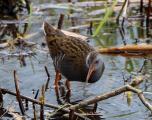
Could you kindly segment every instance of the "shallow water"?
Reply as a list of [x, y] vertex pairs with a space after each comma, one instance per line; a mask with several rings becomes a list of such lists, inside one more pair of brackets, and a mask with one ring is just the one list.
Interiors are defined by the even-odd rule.
[[[47, 21], [52, 24], [57, 25], [57, 21], [61, 13], [66, 14], [63, 29], [67, 29], [74, 25], [82, 25], [88, 24], [90, 23], [84, 20], [92, 17], [86, 14], [86, 13], [96, 8], [84, 8], [86, 7], [75, 8], [72, 10], [73, 16], [77, 16], [74, 18], [74, 22], [71, 23], [71, 19], [68, 18], [69, 13], [71, 12], [68, 7], [64, 6], [64, 7], [53, 6], [53, 8], [48, 7], [40, 11], [38, 11], [39, 6], [45, 3], [48, 3], [48, 1], [33, 1], [33, 13], [27, 19], [28, 27], [26, 32], [27, 36], [29, 34], [37, 33], [27, 40], [37, 43], [37, 47], [31, 50], [35, 52], [37, 55], [25, 57], [26, 66], [22, 66], [19, 59], [16, 57], [11, 57], [5, 56], [4, 51], [10, 51], [8, 50], [1, 50], [0, 57], [4, 57], [0, 61], [0, 87], [6, 88], [15, 91], [13, 76], [13, 70], [16, 70], [18, 75], [20, 86], [21, 94], [33, 97], [32, 89], [33, 90], [41, 89], [42, 85], [46, 84], [47, 78], [45, 71], [44, 66], [48, 66], [47, 67], [51, 76], [49, 84], [49, 88], [46, 94], [46, 101], [52, 104], [57, 104], [55, 93], [53, 89], [53, 82], [55, 75], [54, 68], [52, 64], [52, 61], [47, 51], [44, 51], [44, 48], [41, 46], [42, 42], [45, 42], [43, 33], [42, 26], [43, 21]], [[121, 56], [117, 56], [103, 55], [103, 60], [105, 64], [106, 68], [103, 75], [99, 81], [93, 84], [86, 85], [85, 83], [72, 82], [71, 84], [72, 92], [71, 101], [81, 100], [86, 98], [95, 96], [107, 92], [124, 85], [124, 81], [123, 76], [128, 77], [132, 74], [137, 73], [141, 68], [144, 62], [145, 58], [129, 58]], [[133, 94], [131, 101], [131, 105], [127, 105], [127, 98], [125, 94], [122, 94], [117, 96], [101, 102], [99, 102], [97, 111], [101, 116], [107, 120], [146, 120], [150, 120], [151, 118], [150, 113], [139, 100], [137, 95]], [[124, 43], [123, 42], [119, 27], [114, 23], [109, 22], [101, 31], [100, 35], [95, 38], [90, 38], [90, 44], [99, 47], [104, 47], [117, 46]], [[145, 29], [141, 29], [137, 26], [130, 26], [126, 23], [124, 28], [125, 32], [124, 36], [127, 42], [127, 44], [136, 42], [137, 38], [141, 44], [147, 37]], [[149, 79], [140, 85], [140, 88], [145, 91], [151, 92], [152, 88], [151, 84], [152, 76], [152, 61], [147, 60], [142, 72], [147, 74], [151, 77]], [[9, 95], [4, 95], [5, 107], [12, 103], [17, 104], [15, 98]], [[77, 32], [84, 35], [91, 36], [87, 32], [87, 28], [80, 28]], [[24, 24], [20, 21], [17, 27], [21, 32], [24, 28]], [[147, 95], [148, 99], [152, 98], [151, 95]], [[59, 3], [56, 1], [52, 1], [52, 3]], [[143, 31], [143, 35], [139, 32]]]

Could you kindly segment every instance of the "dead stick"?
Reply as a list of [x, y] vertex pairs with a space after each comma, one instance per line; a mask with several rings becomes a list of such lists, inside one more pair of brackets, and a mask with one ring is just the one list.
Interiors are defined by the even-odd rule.
[[117, 23], [118, 25], [119, 23], [119, 19], [122, 13], [125, 6], [127, 2], [127, 0], [125, 0], [119, 13], [116, 19]]
[[36, 92], [36, 95], [35, 93], [34, 99], [37, 99], [39, 92], [39, 88]]
[[0, 109], [3, 108], [3, 95], [1, 90], [0, 93]]
[[45, 65], [45, 70], [48, 78], [50, 78], [50, 75], [46, 66]]
[[137, 93], [139, 98], [144, 105], [152, 112], [152, 105], [148, 102], [144, 96], [142, 91], [133, 87], [129, 85], [127, 86], [128, 90], [129, 90], [135, 93]]
[[41, 97], [39, 98], [41, 98], [40, 102], [42, 103], [40, 107], [40, 120], [44, 120], [44, 110], [45, 96], [45, 92], [44, 88], [45, 90], [44, 85], [42, 85], [41, 92]]
[[[60, 106], [53, 105], [51, 104], [45, 103], [44, 106], [47, 107], [56, 109], [60, 109], [61, 111], [68, 112], [69, 114], [70, 110], [69, 109], [60, 107]], [[19, 96], [23, 99], [26, 99], [31, 102], [36, 104], [40, 105], [43, 104], [39, 101], [35, 99], [33, 99], [29, 97], [21, 95]], [[1, 90], [3, 94], [7, 94], [6, 93], [14, 96], [18, 96], [17, 95], [16, 93], [9, 90], [8, 89], [0, 88], [0, 92]], [[75, 115], [86, 120], [91, 120], [82, 115], [78, 113], [74, 112]]]
[[140, 0], [140, 13], [142, 16], [143, 12], [143, 0]]
[[138, 79], [140, 80], [135, 80], [128, 85], [123, 86], [112, 91], [101, 95], [95, 97], [91, 99], [85, 100], [75, 105], [70, 106], [69, 110], [70, 109], [76, 110], [76, 109], [84, 107], [88, 105], [93, 104], [106, 99], [116, 96], [127, 91], [131, 91], [132, 92], [137, 93], [139, 98], [146, 107], [152, 112], [152, 105], [146, 100], [141, 91], [142, 90], [136, 89], [133, 87], [136, 86], [140, 84], [143, 80], [144, 79]]
[[50, 79], [50, 75], [46, 66], [45, 65], [45, 70], [48, 77], [47, 81], [45, 85], [45, 91], [47, 91]]
[[21, 98], [19, 89], [18, 80], [16, 74], [16, 70], [14, 70], [14, 79], [16, 91], [16, 97], [18, 101], [19, 105], [22, 115], [25, 115], [25, 111]]
[[58, 29], [61, 29], [63, 24], [64, 16], [64, 14], [60, 14], [60, 17], [58, 23]]
[[116, 96], [122, 93], [127, 91], [127, 87], [125, 86], [121, 87], [117, 89], [116, 89], [113, 91], [100, 95], [90, 99], [86, 100], [83, 101], [75, 105], [73, 105], [69, 108], [73, 109], [76, 109], [84, 107], [88, 105], [93, 104], [106, 99]]
[[[37, 114], [36, 110], [35, 103], [32, 103], [33, 109], [34, 120], [37, 120]], [[36, 92], [36, 95], [35, 93], [34, 99], [37, 99], [39, 92], [39, 88]]]
[[37, 120], [37, 115], [36, 112], [37, 114], [36, 110], [35, 105], [36, 104], [32, 103], [33, 109], [34, 118], [32, 119]]
[[25, 109], [28, 110], [29, 109], [28, 100], [25, 100]]

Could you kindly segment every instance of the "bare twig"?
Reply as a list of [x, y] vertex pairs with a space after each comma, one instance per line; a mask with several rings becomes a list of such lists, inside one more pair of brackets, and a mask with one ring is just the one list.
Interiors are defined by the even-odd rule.
[[50, 79], [50, 75], [46, 66], [45, 65], [45, 69], [48, 79], [47, 77], [47, 81], [45, 85], [45, 91], [47, 91]]
[[18, 81], [15, 69], [14, 71], [14, 79], [16, 91], [16, 97], [19, 103], [19, 105], [22, 115], [25, 115], [25, 111], [21, 98], [19, 88]]
[[39, 88], [36, 92], [36, 95], [35, 93], [34, 99], [37, 99], [39, 92]]
[[144, 105], [152, 112], [152, 105], [148, 102], [144, 96], [142, 91], [133, 87], [129, 85], [127, 86], [128, 90], [129, 90], [135, 93], [137, 93], [139, 98]]
[[[68, 112], [69, 114], [70, 110], [67, 108], [65, 108], [51, 104], [45, 103], [44, 106], [47, 107], [56, 109], [60, 109], [61, 111]], [[36, 100], [26, 96], [21, 95], [19, 96], [23, 99], [26, 99], [31, 102], [36, 104], [41, 105], [42, 103], [38, 100]], [[8, 89], [0, 88], [0, 92], [1, 90], [4, 95], [6, 93], [14, 96], [18, 96], [17, 95], [16, 93], [9, 90]], [[91, 119], [87, 118], [84, 116], [78, 113], [74, 112], [75, 115], [86, 120], [90, 120]]]
[[[34, 118], [32, 119], [37, 120], [37, 114], [36, 110], [35, 103], [32, 103], [33, 110], [33, 114]], [[34, 99], [37, 99], [39, 92], [39, 88], [36, 92], [36, 95], [35, 93]]]
[[140, 0], [140, 12], [142, 16], [143, 13], [143, 0]]
[[4, 107], [3, 106], [3, 95], [1, 90], [0, 92], [0, 108]]
[[75, 105], [70, 106], [70, 109], [76, 110], [76, 109], [84, 107], [88, 105], [93, 104], [106, 99], [116, 96], [127, 91], [131, 91], [132, 92], [137, 93], [139, 98], [146, 107], [152, 112], [152, 106], [145, 98], [141, 90], [134, 88], [136, 86], [140, 84], [143, 80], [143, 77], [142, 79], [134, 80], [128, 85], [125, 85], [110, 92], [103, 94], [87, 100], [85, 100]]
[[32, 119], [37, 120], [37, 115], [36, 112], [37, 114], [36, 110], [35, 105], [36, 104], [32, 103], [33, 111], [34, 118]]
[[40, 120], [44, 120], [44, 110], [45, 96], [45, 92], [44, 88], [45, 90], [44, 86], [44, 84], [41, 89], [41, 92], [40, 101], [42, 104], [40, 106]]
[[13, 101], [12, 101], [4, 113], [0, 116], [0, 120], [2, 120], [2, 119], [10, 110], [12, 106]]
[[[34, 103], [42, 106], [54, 108], [58, 110], [64, 111], [65, 112], [70, 113], [69, 116], [69, 118], [73, 118], [75, 115], [84, 119], [89, 120], [89, 118], [88, 118], [83, 115], [80, 115], [82, 114], [76, 112], [75, 110], [86, 106], [92, 104], [98, 103], [100, 101], [116, 96], [127, 91], [129, 91], [133, 92], [137, 94], [139, 98], [146, 107], [152, 112], [152, 106], [145, 98], [142, 91], [138, 89], [134, 88], [135, 87], [141, 83], [142, 83], [145, 78], [144, 79], [145, 75], [144, 77], [139, 77], [138, 75], [138, 78], [133, 80], [130, 84], [125, 85], [121, 87], [107, 93], [100, 95], [97, 96], [91, 99], [85, 100], [75, 105], [72, 105], [68, 107], [67, 105], [66, 108], [61, 106], [57, 106], [50, 104], [44, 103], [43, 99], [42, 101], [39, 101], [22, 95], [20, 95], [20, 98], [25, 99], [32, 102], [34, 105]], [[2, 91], [2, 94], [7, 93], [12, 95], [17, 96], [17, 93], [12, 92], [6, 89], [4, 89], [0, 88], [0, 91]]]
[[28, 104], [28, 100], [25, 100], [25, 109], [28, 110], [29, 108]]
[[116, 17], [117, 23], [118, 25], [119, 23], [119, 19], [123, 11], [128, 0], [124, 0], [126, 1], [124, 2], [120, 11], [117, 18]]
[[61, 29], [63, 24], [64, 16], [64, 14], [60, 14], [60, 17], [58, 23], [58, 29]]
[[45, 70], [48, 78], [50, 78], [50, 75], [46, 66], [45, 65]]

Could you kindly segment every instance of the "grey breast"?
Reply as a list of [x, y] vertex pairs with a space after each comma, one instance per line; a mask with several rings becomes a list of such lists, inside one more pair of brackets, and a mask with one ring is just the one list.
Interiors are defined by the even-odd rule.
[[62, 74], [70, 81], [78, 81], [85, 82], [88, 69], [87, 68], [85, 64], [85, 60], [82, 64], [81, 62], [81, 65], [77, 65], [77, 64], [74, 60], [76, 59], [72, 58], [75, 56], [71, 57], [68, 57], [65, 55], [61, 63], [60, 69]]

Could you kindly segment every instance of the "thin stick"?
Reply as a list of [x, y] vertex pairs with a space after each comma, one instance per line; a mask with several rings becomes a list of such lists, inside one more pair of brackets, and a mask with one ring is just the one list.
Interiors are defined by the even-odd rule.
[[[37, 120], [37, 114], [36, 110], [35, 103], [32, 103], [33, 111], [34, 118], [32, 119]], [[39, 92], [39, 88], [36, 92], [35, 97], [34, 95], [34, 99], [37, 99]]]
[[137, 93], [139, 98], [144, 105], [152, 112], [152, 105], [148, 102], [144, 96], [142, 91], [133, 87], [129, 85], [128, 87], [127, 85], [128, 89], [128, 90], [133, 91], [131, 92]]
[[50, 75], [46, 66], [45, 65], [45, 70], [48, 77], [47, 81], [45, 85], [45, 91], [47, 91], [50, 79]]
[[37, 116], [36, 112], [35, 103], [32, 103], [33, 110], [34, 118], [32, 119], [37, 120]]
[[16, 70], [14, 70], [14, 79], [16, 91], [16, 97], [18, 101], [19, 105], [22, 115], [25, 115], [25, 111], [21, 98], [19, 88], [18, 81], [16, 73]]
[[116, 19], [118, 25], [119, 23], [119, 19], [122, 13], [125, 6], [127, 2], [127, 0], [125, 0], [119, 13], [117, 18]]
[[39, 88], [36, 92], [36, 95], [35, 93], [34, 99], [37, 99], [39, 92]]
[[60, 14], [60, 17], [58, 23], [58, 29], [61, 29], [63, 24], [64, 16], [64, 14]]
[[[44, 106], [47, 107], [56, 109], [60, 109], [61, 111], [68, 112], [69, 114], [70, 110], [67, 108], [62, 108], [62, 107], [51, 104], [45, 103]], [[42, 103], [38, 100], [36, 100], [26, 96], [21, 95], [19, 96], [23, 99], [26, 99], [31, 102], [36, 104], [41, 105]], [[0, 88], [0, 91], [2, 91], [2, 94], [6, 94], [6, 93], [14, 96], [18, 96], [17, 95], [16, 93], [9, 90], [8, 89]], [[82, 115], [78, 113], [74, 112], [75, 115], [86, 120], [91, 120]]]
[[142, 16], [143, 13], [143, 0], [140, 0], [140, 12]]
[[0, 93], [0, 110], [3, 106], [3, 95], [1, 90]]
[[93, 26], [93, 22], [92, 21], [90, 22], [89, 31], [90, 35], [93, 35], [93, 31], [92, 30]]
[[45, 65], [45, 70], [48, 78], [50, 78], [50, 75], [46, 66]]
[[45, 90], [44, 86], [44, 84], [41, 89], [41, 98], [40, 102], [42, 103], [40, 106], [40, 120], [44, 120], [44, 105], [45, 101], [44, 103], [45, 99], [45, 92], [44, 88]]
[[143, 79], [138, 79], [140, 80], [136, 80], [132, 81], [129, 85], [126, 85], [116, 89], [113, 91], [97, 96], [91, 99], [85, 100], [75, 105], [70, 106], [70, 109], [76, 110], [76, 109], [84, 107], [88, 105], [93, 104], [106, 99], [116, 96], [127, 91], [131, 91], [132, 92], [137, 93], [139, 98], [146, 107], [152, 112], [152, 105], [147, 101], [142, 93], [142, 91], [138, 89], [134, 88], [134, 87], [138, 85], [142, 82], [143, 82]]
[[28, 104], [28, 100], [25, 100], [25, 109], [28, 110], [29, 108]]
[[149, 0], [148, 4], [148, 8], [146, 21], [146, 26], [149, 31], [150, 20], [150, 16], [151, 6], [151, 0]]

